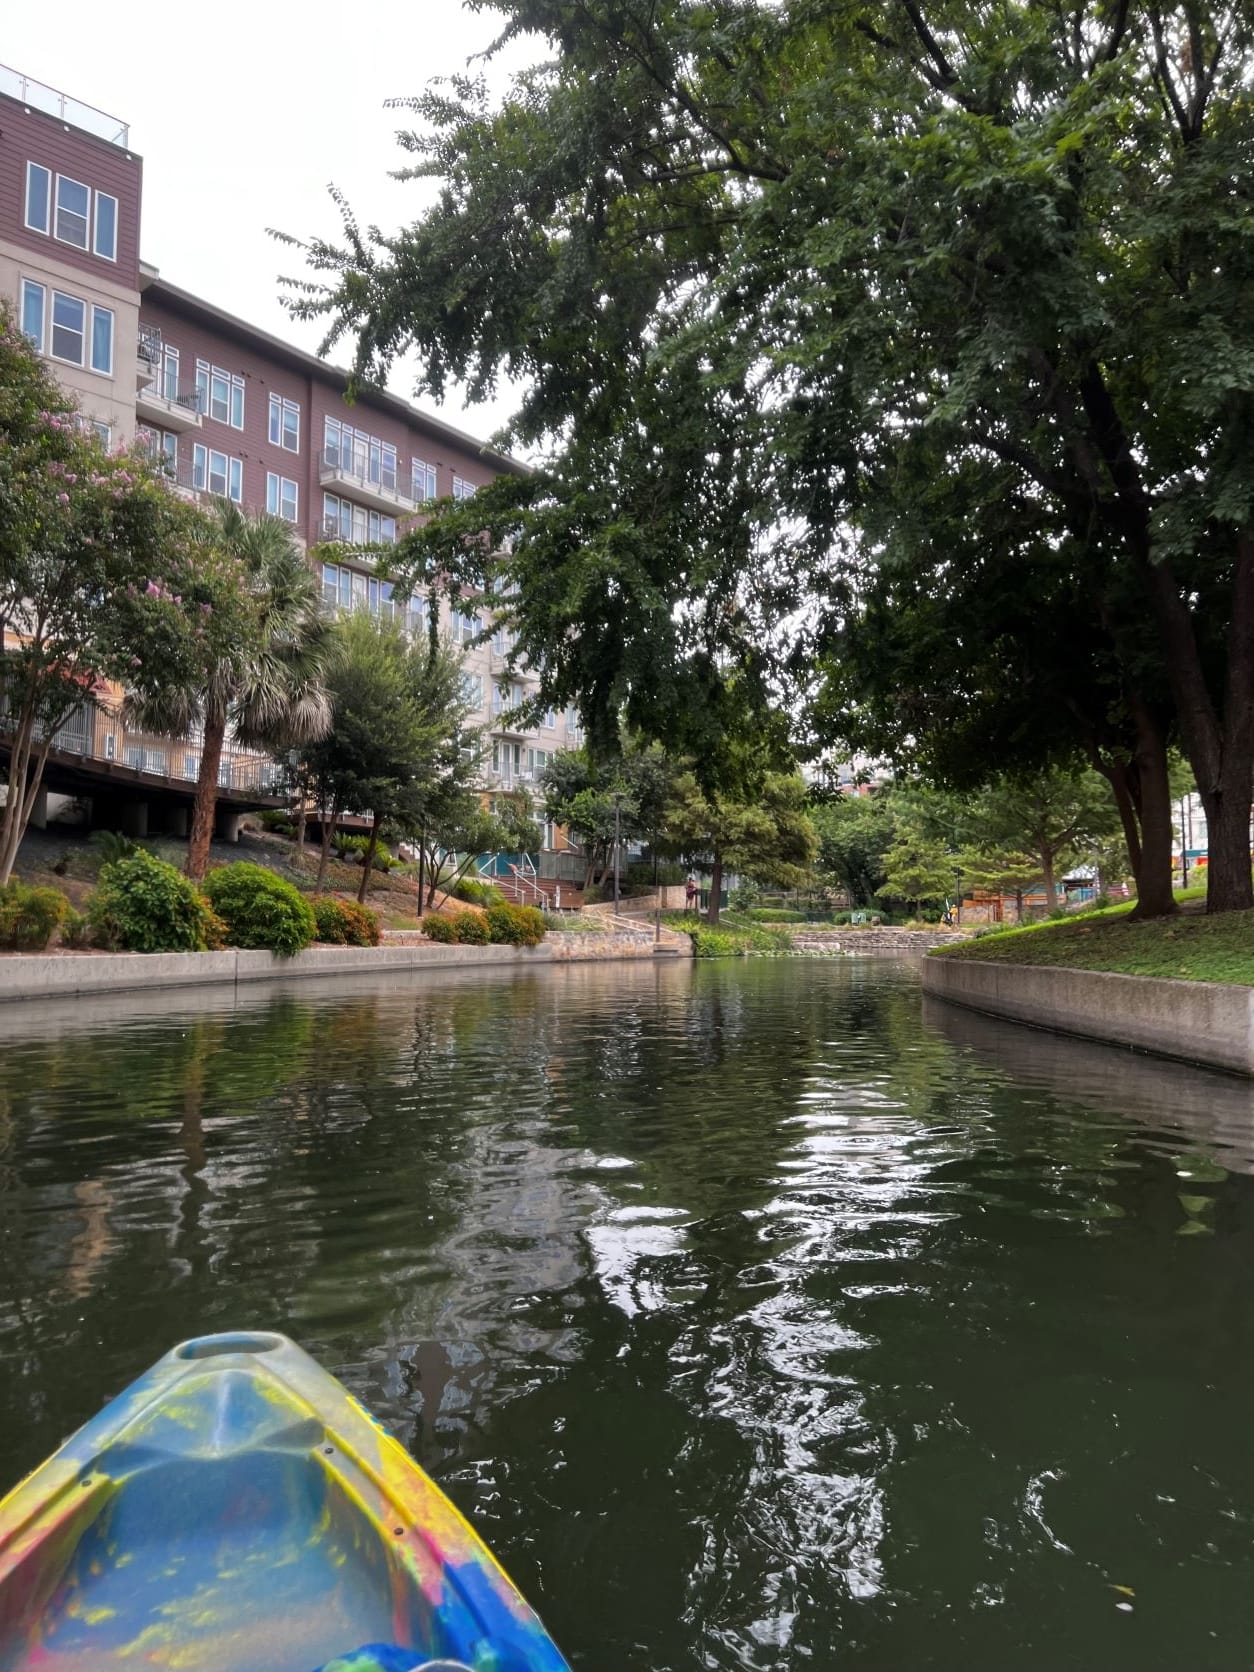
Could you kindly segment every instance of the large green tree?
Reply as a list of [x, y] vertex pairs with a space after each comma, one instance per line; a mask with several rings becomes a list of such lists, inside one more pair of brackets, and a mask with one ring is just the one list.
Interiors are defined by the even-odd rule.
[[469, 775], [470, 750], [465, 725], [468, 710], [460, 655], [452, 645], [425, 635], [407, 635], [400, 623], [359, 610], [339, 619], [326, 678], [331, 704], [331, 723], [325, 734], [301, 752], [301, 775], [316, 786], [323, 837], [317, 885], [321, 889], [336, 821], [346, 810], [370, 815], [371, 823], [358, 897], [364, 901], [381, 831], [389, 826], [407, 835], [419, 831]]
[[667, 821], [668, 839], [691, 861], [709, 864], [711, 879], [708, 921], [718, 924], [724, 871], [738, 872], [754, 880], [790, 888], [805, 884], [818, 849], [818, 840], [807, 810], [808, 792], [798, 773], [765, 772], [738, 794], [727, 790], [706, 791], [694, 771], [681, 773], [674, 783]]
[[0, 306], [0, 722], [8, 758], [4, 803], [0, 811], [0, 885], [9, 879], [42, 784], [45, 765], [57, 731], [78, 709], [97, 707], [106, 695], [104, 675], [136, 669], [160, 653], [165, 634], [139, 621], [127, 635], [124, 661], [116, 656], [119, 628], [134, 595], [162, 592], [165, 577], [178, 569], [195, 521], [144, 461], [121, 454], [107, 455], [6, 309]]
[[[297, 303], [355, 336], [363, 373], [415, 347], [429, 392], [457, 377], [482, 396], [507, 372], [525, 385], [514, 437], [544, 446], [545, 468], [485, 495], [477, 518], [512, 528], [526, 650], [551, 653], [550, 690], [582, 695], [602, 732], [623, 702], [647, 731], [673, 738], [708, 720], [721, 657], [760, 667], [763, 621], [807, 594], [842, 612], [835, 547], [849, 539], [882, 558], [942, 571], [952, 528], [946, 480], [961, 473], [972, 535], [1013, 511], [1023, 537], [1111, 567], [1091, 610], [1110, 592], [1132, 611], [1102, 624], [1121, 672], [1126, 629], [1149, 634], [1210, 822], [1210, 909], [1251, 905], [1248, 824], [1254, 766], [1254, 466], [1248, 446], [1253, 380], [1251, 16], [1236, 4], [1084, 1], [1065, 11], [1031, 0], [986, 9], [953, 0], [816, 0], [775, 7], [721, 0], [493, 0], [507, 35], [538, 33], [550, 52], [495, 108], [473, 81], [417, 98], [413, 172], [441, 180], [435, 204], [399, 237], [309, 246], [316, 281]], [[430, 540], [466, 549], [456, 520]]]

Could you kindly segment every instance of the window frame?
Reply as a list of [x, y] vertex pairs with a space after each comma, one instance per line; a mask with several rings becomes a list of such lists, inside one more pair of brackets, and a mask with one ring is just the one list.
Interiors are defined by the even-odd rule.
[[[268, 429], [270, 444], [294, 453], [300, 453], [300, 403], [271, 390], [269, 397]], [[294, 440], [288, 442], [288, 418], [294, 419]]]
[[[112, 378], [115, 358], [116, 318], [114, 310], [94, 303], [91, 306], [91, 340], [89, 369], [99, 375]], [[97, 365], [97, 323], [107, 320], [107, 344], [108, 348], [107, 365]]]
[[[44, 236], [50, 236], [52, 223], [53, 171], [45, 165], [39, 164], [32, 159], [27, 159], [26, 165], [25, 196], [23, 208], [23, 223], [26, 228]], [[32, 195], [31, 191], [32, 179], [36, 172], [44, 176], [43, 199], [43, 226], [36, 224], [30, 217]]]
[[[47, 356], [61, 363], [84, 368], [87, 363], [87, 345], [89, 314], [89, 307], [85, 299], [52, 288], [51, 293], [47, 335]], [[71, 303], [81, 309], [82, 322], [77, 332], [81, 346], [77, 360], [56, 352], [56, 330], [73, 331], [74, 327], [56, 323], [56, 307], [58, 300]]]
[[[97, 257], [116, 263], [117, 259], [119, 204], [118, 198], [109, 193], [97, 190], [92, 193], [92, 208], [91, 225], [92, 237], [91, 250]], [[107, 250], [101, 248], [100, 239], [100, 205], [102, 201], [110, 203], [112, 207], [112, 229], [111, 248]]]
[[[20, 289], [20, 318], [21, 328], [26, 336], [34, 342], [37, 352], [44, 355], [48, 332], [48, 287], [44, 282], [22, 277]], [[39, 292], [39, 331], [37, 337], [33, 337], [26, 326], [27, 304], [27, 292]]]
[[[92, 228], [93, 190], [89, 185], [72, 177], [58, 172], [55, 177], [55, 184], [52, 203], [52, 234], [53, 240], [91, 254], [92, 242]], [[68, 209], [64, 212], [84, 222], [83, 238], [81, 244], [75, 239], [63, 236], [60, 229], [61, 203], [61, 187], [63, 183], [81, 189], [86, 195], [86, 207], [81, 216], [77, 210]]]
[[[438, 466], [417, 457], [411, 457], [411, 498], [416, 503], [428, 503], [438, 498]], [[421, 471], [425, 477], [424, 486], [429, 488], [429, 492], [418, 492], [418, 478]]]
[[[242, 374], [232, 372], [201, 358], [197, 358], [195, 380], [199, 409], [202, 415], [237, 430], [244, 429], [244, 379]], [[225, 401], [226, 417], [219, 417], [213, 410], [213, 383], [216, 378], [226, 385]]]
[[[287, 478], [276, 472], [267, 470], [267, 513], [294, 524], [299, 521], [299, 483], [294, 479]], [[290, 488], [291, 515], [283, 508], [288, 496], [284, 491]]]

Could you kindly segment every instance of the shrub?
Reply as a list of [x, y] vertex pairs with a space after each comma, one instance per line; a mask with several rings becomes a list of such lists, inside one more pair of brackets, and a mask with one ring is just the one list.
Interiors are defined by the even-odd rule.
[[295, 827], [289, 811], [283, 809], [265, 809], [259, 814], [261, 827], [265, 830], [283, 835], [293, 835]]
[[[333, 843], [334, 851], [341, 860], [362, 865], [369, 847], [369, 838], [364, 836], [342, 835], [335, 838]], [[381, 840], [376, 848], [371, 868], [386, 873], [402, 863], [389, 852]]]
[[564, 912], [544, 912], [543, 916], [546, 929], [552, 931], [583, 933], [600, 933], [605, 931], [607, 926], [594, 915], [587, 915], [573, 911], [568, 913]]
[[98, 886], [88, 905], [88, 920], [93, 941], [102, 946], [146, 953], [208, 950], [214, 943], [217, 927], [210, 910], [192, 882], [177, 867], [134, 845], [130, 851], [103, 866]]
[[454, 918], [433, 913], [429, 913], [422, 918], [422, 932], [430, 940], [446, 944], [452, 943], [456, 938], [456, 927]]
[[498, 888], [490, 883], [467, 877], [458, 880], [450, 891], [454, 898], [486, 908], [503, 901], [503, 897]]
[[329, 944], [355, 946], [374, 946], [380, 944], [380, 927], [378, 915], [355, 902], [347, 902], [331, 897], [321, 897], [312, 902], [318, 940]]
[[68, 909], [68, 901], [58, 890], [47, 887], [31, 887], [15, 878], [0, 887], [0, 948], [22, 951], [41, 951], [46, 947], [53, 933], [64, 919]]
[[489, 940], [489, 930], [487, 920], [478, 912], [459, 913], [454, 920], [454, 939], [460, 944], [487, 944]]
[[262, 866], [240, 861], [211, 871], [205, 883], [205, 895], [225, 926], [227, 943], [245, 949], [267, 949], [281, 957], [290, 957], [312, 943], [317, 927], [314, 912], [308, 900], [289, 882]]
[[535, 946], [543, 939], [546, 929], [543, 913], [538, 908], [504, 903], [490, 907], [487, 913], [487, 923], [490, 939], [493, 943], [527, 946]]
[[807, 921], [806, 914], [796, 910], [771, 908], [752, 908], [745, 913], [752, 921], [762, 923], [793, 924]]
[[84, 950], [90, 948], [92, 941], [92, 929], [89, 915], [81, 913], [69, 905], [60, 924], [60, 940], [62, 945], [73, 950]]
[[103, 866], [121, 859], [129, 857], [138, 851], [138, 844], [132, 839], [118, 832], [100, 830], [93, 833], [89, 839], [91, 845], [99, 852]]

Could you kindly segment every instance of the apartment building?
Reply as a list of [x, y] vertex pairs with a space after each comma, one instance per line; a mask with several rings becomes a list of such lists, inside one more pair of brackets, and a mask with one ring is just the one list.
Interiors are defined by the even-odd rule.
[[[161, 278], [159, 269], [141, 259], [142, 159], [131, 149], [128, 125], [53, 89], [0, 66], [0, 292], [13, 302], [19, 321], [106, 442], [115, 447], [137, 443], [162, 460], [177, 490], [193, 498], [223, 496], [250, 511], [267, 511], [290, 522], [318, 566], [326, 606], [400, 616], [412, 630], [424, 630], [435, 607], [441, 630], [463, 647], [473, 722], [484, 728], [483, 793], [535, 785], [551, 752], [581, 741], [574, 711], [545, 713], [539, 726], [522, 724], [514, 711], [537, 689], [534, 675], [506, 670], [510, 644], [503, 626], [481, 645], [482, 617], [418, 591], [403, 597], [377, 573], [373, 555], [359, 548], [392, 544], [441, 496], [468, 497], [498, 474], [523, 468], [466, 433], [384, 391], [362, 391], [350, 405], [343, 372]], [[195, 755], [174, 749], [166, 757], [172, 770]], [[151, 767], [164, 753], [152, 748], [143, 759]], [[557, 832], [545, 829], [546, 848], [553, 848]]]

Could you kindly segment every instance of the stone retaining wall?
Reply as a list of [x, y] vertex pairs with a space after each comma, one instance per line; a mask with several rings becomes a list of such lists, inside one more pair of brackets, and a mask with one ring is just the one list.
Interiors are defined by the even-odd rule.
[[1228, 984], [1167, 980], [1110, 973], [937, 957], [923, 960], [922, 977], [925, 993], [991, 1015], [1048, 1030], [1109, 1043], [1248, 1076], [1254, 1075], [1254, 988]]
[[955, 939], [964, 938], [959, 932], [940, 930], [916, 930], [887, 927], [822, 930], [799, 928], [792, 930], [794, 950], [815, 954], [876, 953], [921, 953], [938, 946], [951, 944]]
[[366, 948], [315, 947], [283, 960], [267, 952], [228, 950], [220, 952], [151, 954], [115, 953], [16, 954], [0, 956], [0, 1001], [192, 986], [226, 986], [264, 980], [402, 973], [505, 965], [522, 968], [617, 959], [650, 960], [655, 956], [652, 940], [640, 935], [551, 932], [535, 949], [498, 945], [443, 945], [415, 938], [409, 943]]

